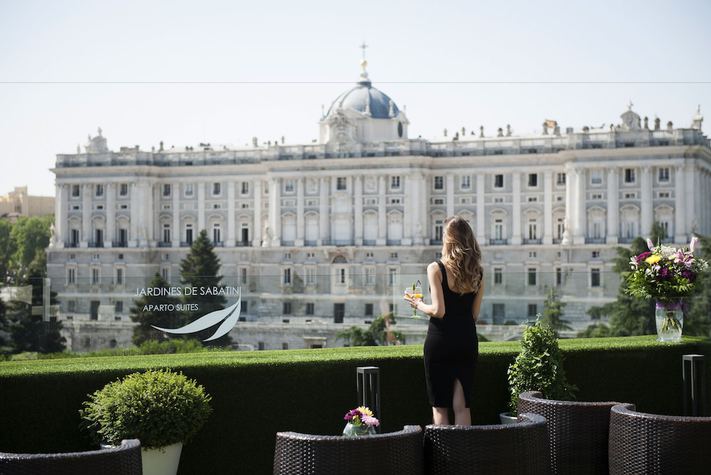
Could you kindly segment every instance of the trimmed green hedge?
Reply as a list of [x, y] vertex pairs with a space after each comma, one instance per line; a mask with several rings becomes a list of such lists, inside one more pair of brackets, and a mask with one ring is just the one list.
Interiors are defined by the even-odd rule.
[[[342, 415], [356, 404], [356, 366], [373, 365], [381, 367], [382, 422], [384, 431], [396, 430], [407, 424], [429, 424], [432, 416], [426, 397], [421, 345], [252, 352], [222, 352], [1, 362], [0, 370], [0, 452], [72, 451], [90, 449], [89, 437], [80, 431], [78, 411], [88, 394], [123, 375], [148, 368], [168, 367], [180, 370], [203, 385], [212, 398], [214, 412], [201, 432], [184, 449], [179, 473], [221, 473], [270, 474], [276, 432], [288, 430], [318, 434], [339, 434], [343, 426]], [[690, 337], [677, 344], [658, 344], [652, 336], [623, 338], [560, 340], [569, 381], [580, 388], [578, 400], [614, 400], [635, 403], [640, 411], [675, 414], [681, 409], [681, 354], [700, 353], [711, 359], [711, 342]], [[480, 356], [475, 381], [473, 413], [475, 423], [494, 423], [507, 402], [506, 369], [519, 350], [518, 342], [480, 343]]]

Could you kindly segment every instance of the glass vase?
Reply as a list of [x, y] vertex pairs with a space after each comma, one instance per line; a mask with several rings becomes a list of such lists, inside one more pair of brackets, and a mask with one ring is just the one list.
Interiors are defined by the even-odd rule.
[[347, 423], [343, 431], [343, 436], [351, 437], [372, 435], [376, 434], [374, 427], [363, 424], [357, 425], [351, 423]]
[[682, 300], [668, 302], [656, 301], [655, 312], [656, 328], [658, 337], [658, 341], [667, 342], [679, 341], [681, 339], [683, 324], [683, 317]]

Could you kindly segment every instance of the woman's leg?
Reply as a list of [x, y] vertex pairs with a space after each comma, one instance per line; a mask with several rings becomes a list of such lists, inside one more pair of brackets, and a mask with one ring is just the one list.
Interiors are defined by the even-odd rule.
[[471, 414], [469, 408], [466, 407], [466, 401], [463, 388], [459, 379], [455, 379], [454, 383], [453, 402], [453, 407], [455, 420], [455, 424], [467, 426], [471, 425]]
[[449, 425], [448, 408], [444, 407], [433, 407], [433, 421], [434, 425]]

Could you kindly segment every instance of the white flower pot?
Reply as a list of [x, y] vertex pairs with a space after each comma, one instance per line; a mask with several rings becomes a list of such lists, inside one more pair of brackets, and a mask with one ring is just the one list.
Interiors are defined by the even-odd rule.
[[152, 449], [141, 448], [142, 456], [142, 466], [144, 475], [176, 475], [178, 468], [183, 443], [177, 443], [169, 446]]

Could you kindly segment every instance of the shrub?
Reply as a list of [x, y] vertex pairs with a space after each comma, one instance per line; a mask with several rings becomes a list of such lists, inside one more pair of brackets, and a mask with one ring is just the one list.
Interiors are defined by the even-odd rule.
[[133, 373], [120, 380], [109, 383], [100, 390], [90, 395], [90, 400], [84, 403], [80, 415], [99, 442], [115, 445], [119, 445], [122, 439], [138, 438], [143, 447], [150, 448], [162, 447], [181, 442], [185, 443], [200, 430], [211, 412], [209, 396], [205, 394], [203, 387], [188, 379], [181, 373], [175, 373], [168, 370], [149, 370], [143, 373]]
[[515, 415], [520, 393], [527, 391], [539, 391], [548, 399], [564, 400], [572, 399], [575, 388], [567, 382], [563, 366], [563, 356], [558, 345], [557, 337], [555, 331], [539, 320], [526, 327], [523, 333], [521, 342], [522, 350], [508, 369], [508, 379], [511, 399], [509, 404], [511, 413]]

